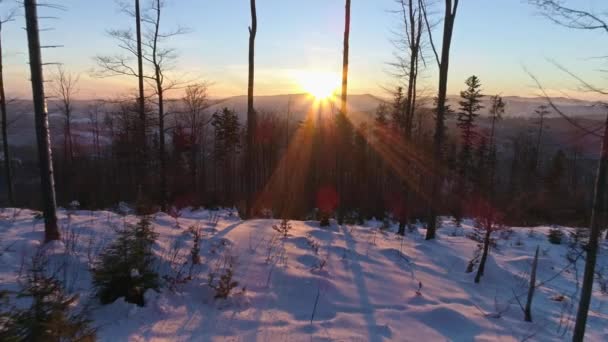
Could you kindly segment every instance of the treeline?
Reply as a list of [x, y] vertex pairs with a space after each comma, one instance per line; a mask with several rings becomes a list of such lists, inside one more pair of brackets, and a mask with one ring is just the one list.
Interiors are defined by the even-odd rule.
[[[186, 87], [183, 98], [169, 101], [166, 132], [167, 192], [169, 207], [206, 207], [235, 206], [244, 211], [245, 195], [244, 173], [254, 173], [257, 215], [272, 213], [275, 217], [304, 218], [316, 217], [315, 212], [356, 221], [372, 218], [391, 217], [405, 224], [427, 221], [431, 174], [439, 172], [445, 177], [441, 189], [442, 207], [438, 212], [458, 218], [472, 215], [470, 205], [479, 198], [491, 196], [510, 225], [526, 225], [553, 223], [584, 225], [590, 203], [593, 174], [590, 164], [577, 149], [550, 149], [546, 124], [547, 108], [538, 108], [536, 119], [507, 139], [497, 137], [502, 127], [501, 115], [505, 107], [500, 97], [492, 97], [489, 117], [479, 117], [481, 93], [477, 78], [465, 91], [459, 107], [449, 113], [444, 167], [438, 171], [429, 168], [429, 155], [432, 142], [432, 110], [421, 106], [414, 111], [410, 138], [405, 137], [404, 108], [402, 88], [396, 89], [393, 100], [380, 105], [374, 113], [366, 113], [349, 120], [335, 113], [317, 112], [313, 109], [304, 120], [293, 120], [294, 113], [259, 111], [256, 135], [256, 163], [251, 170], [245, 169], [246, 126], [238, 112], [227, 108], [212, 111], [206, 84], [197, 84]], [[153, 104], [146, 104], [147, 123], [146, 144], [150, 152], [143, 165], [139, 165], [137, 127], [139, 116], [136, 101], [94, 102], [80, 117], [78, 128], [68, 129], [68, 118], [64, 115], [63, 124], [55, 128], [55, 136], [63, 136], [53, 146], [58, 204], [67, 208], [76, 200], [83, 209], [111, 208], [121, 201], [137, 204], [148, 211], [160, 209], [159, 175], [158, 141], [159, 131]], [[38, 199], [28, 190], [35, 173], [26, 171], [36, 165], [15, 165], [18, 205], [36, 206]]]

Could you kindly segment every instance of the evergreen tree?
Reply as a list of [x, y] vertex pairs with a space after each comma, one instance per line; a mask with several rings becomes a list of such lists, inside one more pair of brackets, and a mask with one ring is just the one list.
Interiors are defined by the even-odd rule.
[[104, 250], [93, 268], [93, 282], [97, 296], [102, 304], [108, 304], [124, 296], [126, 301], [142, 306], [144, 305], [144, 294], [147, 289], [159, 289], [158, 275], [154, 270], [154, 256], [152, 247], [157, 237], [148, 218], [142, 217], [136, 225], [128, 225], [122, 230], [118, 231], [116, 240]]
[[17, 298], [26, 299], [32, 304], [27, 308], [10, 307], [8, 292], [0, 292], [0, 299], [3, 299], [3, 309], [0, 309], [0, 341], [79, 341], [83, 342], [94, 341], [96, 336], [95, 329], [89, 326], [91, 322], [85, 311], [76, 311], [72, 308], [78, 299], [78, 295], [67, 295], [60, 281], [54, 277], [46, 274], [45, 270], [48, 266], [48, 259], [39, 250], [32, 259], [32, 264], [26, 275], [21, 289], [17, 294]]
[[[233, 204], [235, 188], [234, 186], [236, 174], [236, 157], [241, 149], [241, 127], [236, 112], [225, 108], [213, 114], [211, 123], [215, 130], [214, 153], [214, 159], [216, 163], [216, 170], [218, 167], [222, 175], [224, 195], [223, 200], [227, 202], [222, 204]], [[245, 172], [251, 172], [250, 169]]]
[[460, 156], [460, 175], [465, 182], [469, 176], [469, 172], [471, 168], [472, 156], [472, 152], [475, 135], [475, 119], [479, 116], [478, 111], [482, 109], [481, 100], [483, 96], [481, 93], [481, 84], [479, 80], [476, 76], [471, 76], [466, 81], [467, 89], [460, 92], [461, 101], [459, 101], [460, 109], [457, 118], [457, 126], [461, 129], [462, 144]]
[[377, 126], [385, 127], [388, 123], [388, 113], [389, 109], [385, 103], [381, 103], [377, 108], [376, 110], [375, 117], [375, 122]]
[[396, 88], [394, 95], [391, 114], [391, 122], [392, 126], [395, 131], [401, 132], [404, 127], [404, 101], [403, 88], [400, 86]]

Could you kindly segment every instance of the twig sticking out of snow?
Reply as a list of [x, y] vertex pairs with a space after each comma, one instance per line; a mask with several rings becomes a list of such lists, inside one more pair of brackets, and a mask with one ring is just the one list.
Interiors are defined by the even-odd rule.
[[316, 312], [317, 307], [319, 298], [320, 296], [320, 282], [318, 282], [317, 292], [314, 304], [313, 309], [311, 316], [310, 324], [312, 325]]

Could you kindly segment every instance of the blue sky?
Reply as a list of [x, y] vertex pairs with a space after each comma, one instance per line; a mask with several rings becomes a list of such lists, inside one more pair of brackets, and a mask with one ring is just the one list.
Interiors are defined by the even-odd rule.
[[[606, 55], [607, 36], [600, 33], [576, 31], [558, 27], [539, 15], [525, 0], [462, 0], [456, 21], [451, 64], [449, 93], [457, 93], [468, 76], [475, 74], [481, 78], [486, 93], [501, 93], [505, 95], [533, 95], [537, 92], [522, 66], [533, 71], [547, 86], [557, 92], [576, 90], [576, 83], [548, 63], [547, 58], [554, 59], [598, 85], [606, 81], [597, 70], [603, 66], [591, 57]], [[344, 0], [257, 0], [259, 27], [256, 48], [257, 94], [278, 94], [300, 91], [295, 74], [309, 71], [332, 72], [339, 74], [341, 66]], [[180, 52], [177, 73], [214, 82], [210, 92], [216, 96], [240, 95], [246, 93], [248, 28], [249, 22], [249, 0], [166, 0], [167, 4], [164, 21], [168, 29], [180, 25], [191, 28], [191, 33], [176, 38], [169, 44]], [[43, 44], [64, 44], [63, 48], [44, 51], [45, 62], [62, 62], [68, 70], [81, 74], [80, 97], [96, 97], [116, 95], [136, 87], [132, 79], [95, 79], [89, 74], [95, 66], [93, 56], [118, 53], [116, 45], [105, 33], [108, 28], [125, 28], [132, 24], [129, 17], [119, 12], [117, 3], [113, 0], [54, 0], [66, 7], [66, 11], [42, 9], [40, 15], [58, 16], [59, 20], [45, 20], [41, 26], [54, 28], [42, 33]], [[387, 94], [384, 88], [393, 83], [387, 63], [393, 60], [392, 32], [399, 28], [398, 17], [390, 13], [396, 6], [393, 0], [352, 0], [352, 11], [350, 85], [351, 93]], [[16, 22], [6, 24], [2, 33], [5, 61], [6, 85], [9, 94], [25, 95], [29, 92], [27, 56], [23, 17], [18, 15]], [[424, 72], [422, 85], [434, 89], [436, 74], [434, 62], [429, 57], [429, 68]], [[606, 9], [601, 0], [569, 0], [576, 6], [595, 9]], [[15, 3], [3, 0], [0, 8], [5, 14]]]

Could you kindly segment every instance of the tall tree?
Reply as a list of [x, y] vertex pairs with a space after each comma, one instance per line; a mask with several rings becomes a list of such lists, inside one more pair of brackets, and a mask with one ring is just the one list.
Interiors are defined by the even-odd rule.
[[498, 121], [502, 120], [505, 110], [506, 105], [501, 96], [500, 95], [492, 96], [490, 103], [490, 108], [489, 112], [491, 120], [491, 125], [489, 143], [489, 157], [488, 155], [489, 163], [489, 178], [490, 194], [493, 195], [495, 184], [494, 184], [496, 169], [497, 158], [496, 153], [497, 153], [496, 144], [496, 126]]
[[65, 194], [64, 199], [69, 201], [73, 199], [73, 177], [74, 145], [72, 131], [73, 96], [77, 91], [78, 76], [68, 72], [61, 66], [59, 66], [55, 78], [53, 91], [55, 95], [59, 100], [58, 109], [64, 116], [63, 136], [63, 169], [60, 177], [63, 181], [64, 190]]
[[257, 32], [257, 17], [256, 4], [255, 0], [250, 0], [251, 24], [249, 28], [249, 43], [248, 66], [248, 90], [247, 113], [247, 143], [245, 176], [246, 184], [246, 215], [249, 217], [253, 216], [253, 205], [255, 188], [255, 174], [253, 168], [255, 164], [255, 137], [257, 125], [257, 120], [254, 105], [254, 88], [255, 56], [255, 40]]
[[[608, 112], [607, 114], [602, 139], [602, 145], [597, 169], [590, 223], [591, 230], [586, 250], [585, 268], [578, 309], [573, 334], [573, 342], [580, 342], [584, 340], [585, 331], [592, 293], [598, 249], [598, 242], [601, 231], [600, 219], [605, 200], [605, 189], [607, 185], [608, 153]], [[603, 31], [608, 34], [608, 22], [605, 18], [607, 12], [600, 12], [596, 13], [565, 6], [560, 0], [529, 0], [532, 4], [537, 6], [549, 19], [559, 25], [579, 30]], [[603, 95], [608, 94], [605, 90], [595, 87], [569, 72], [567, 72], [581, 83], [586, 90]], [[561, 112], [549, 99], [550, 106], [561, 116], [567, 119], [569, 123], [589, 133], [593, 133], [583, 128]]]
[[13, 9], [6, 17], [0, 19], [0, 108], [2, 124], [1, 128], [4, 160], [4, 170], [6, 181], [7, 195], [9, 207], [14, 205], [14, 197], [13, 193], [14, 189], [11, 162], [11, 156], [8, 141], [8, 125], [7, 102], [4, 83], [3, 62], [2, 35], [2, 29], [4, 24], [14, 20], [15, 12]]
[[41, 188], [45, 226], [45, 242], [61, 239], [57, 223], [56, 210], [56, 202], [52, 158], [47, 109], [44, 91], [44, 80], [43, 75], [38, 21], [37, 6], [36, 0], [24, 0], [25, 14], [30, 66], [33, 99], [35, 116], [35, 120]]
[[350, 34], [351, 12], [351, 0], [346, 0], [345, 3], [343, 49], [342, 80], [341, 97], [341, 104], [340, 111], [336, 117], [337, 139], [335, 148], [336, 186], [339, 198], [337, 210], [337, 216], [339, 224], [342, 224], [344, 215], [344, 200], [345, 176], [344, 174], [346, 169], [344, 163], [348, 159], [346, 155], [351, 152], [348, 146], [348, 141], [350, 136], [349, 127], [349, 122], [347, 118], [347, 103], [349, 60], [349, 44]]
[[475, 120], [479, 115], [478, 111], [482, 109], [481, 100], [483, 96], [481, 93], [481, 84], [477, 76], [471, 76], [466, 81], [467, 89], [460, 92], [461, 101], [459, 101], [460, 109], [457, 118], [457, 126], [461, 129], [462, 145], [460, 159], [460, 171], [461, 181], [466, 181], [470, 177], [470, 173], [472, 158], [472, 153], [475, 135]]
[[545, 127], [545, 120], [549, 113], [548, 106], [542, 105], [536, 109], [534, 113], [537, 115], [538, 119], [535, 123], [538, 127], [538, 131], [537, 131], [535, 151], [534, 171], [537, 171], [539, 166], [540, 160], [543, 131]]
[[55, 85], [54, 94], [59, 100], [60, 102], [58, 106], [59, 111], [64, 115], [64, 156], [68, 167], [73, 161], [74, 156], [72, 130], [73, 96], [77, 90], [77, 85], [79, 77], [67, 72], [62, 66], [58, 66], [54, 87]]
[[392, 64], [397, 68], [398, 75], [406, 86], [406, 90], [403, 107], [404, 134], [406, 139], [410, 139], [412, 134], [414, 116], [417, 103], [417, 85], [419, 70], [420, 59], [423, 58], [422, 39], [424, 28], [424, 24], [422, 4], [420, 0], [396, 0], [400, 8], [399, 13], [401, 17], [403, 32], [396, 41], [399, 51], [397, 58], [397, 62]]
[[[144, 59], [142, 25], [143, 18], [140, 4], [140, 0], [135, 0], [131, 8], [127, 3], [123, 3], [121, 10], [129, 16], [135, 21], [135, 37], [131, 29], [119, 30], [113, 29], [108, 31], [109, 36], [118, 41], [118, 46], [123, 50], [127, 52], [128, 56], [118, 55], [100, 55], [95, 57], [96, 62], [100, 69], [97, 73], [100, 77], [117, 76], [127, 76], [136, 78], [138, 82], [138, 89], [136, 101], [136, 109], [138, 120], [135, 131], [136, 143], [135, 149], [136, 167], [138, 175], [135, 180], [138, 191], [144, 191], [143, 185], [146, 181], [146, 166], [148, 161], [147, 142], [147, 127], [148, 129], [145, 90], [145, 79], [153, 79], [145, 75], [144, 70]], [[131, 58], [136, 58], [136, 66], [133, 68]]]
[[504, 115], [506, 105], [504, 101], [500, 95], [496, 95], [491, 97], [490, 103], [490, 107], [489, 112], [491, 120], [491, 126], [489, 144], [492, 149], [495, 144], [495, 131], [498, 121], [502, 120], [502, 116]]
[[[437, 103], [435, 123], [435, 131], [433, 141], [433, 149], [434, 153], [435, 169], [438, 170], [442, 160], [442, 153], [445, 137], [445, 129], [447, 86], [451, 43], [455, 20], [458, 8], [459, 0], [445, 0], [445, 9], [443, 19], [443, 37], [442, 41], [441, 58], [439, 55], [433, 39], [425, 0], [420, 0], [421, 8], [423, 11], [430, 42], [439, 70], [439, 74]], [[428, 225], [426, 233], [426, 240], [434, 239], [437, 227], [437, 210], [439, 203], [441, 175], [437, 173], [433, 177], [430, 212]]]
[[[139, 155], [140, 160], [138, 164], [142, 173], [145, 171], [145, 164], [147, 160], [147, 149], [146, 126], [146, 112], [145, 105], [143, 59], [142, 44], [142, 38], [140, 0], [135, 0], [134, 17], [136, 25], [136, 47], [137, 69], [136, 77], [138, 78], [138, 100], [137, 98], [139, 116], [138, 141], [140, 150]], [[140, 173], [139, 179], [145, 179], [144, 175]], [[140, 181], [139, 186], [141, 190], [142, 185]]]
[[170, 90], [174, 89], [179, 83], [173, 80], [168, 80], [166, 73], [168, 66], [166, 65], [177, 57], [173, 49], [161, 47], [161, 43], [171, 37], [185, 33], [185, 30], [181, 28], [167, 32], [161, 32], [161, 14], [164, 6], [164, 2], [160, 0], [152, 0], [151, 8], [152, 14], [144, 17], [143, 21], [151, 26], [151, 30], [144, 35], [145, 41], [143, 44], [147, 52], [143, 56], [152, 66], [154, 75], [151, 77], [157, 98], [158, 122], [158, 134], [159, 140], [158, 151], [160, 184], [159, 185], [159, 198], [162, 211], [166, 211], [168, 202], [167, 169], [165, 117], [166, 117], [165, 102], [165, 94]]
[[345, 5], [345, 23], [343, 43], [343, 54], [342, 77], [341, 102], [341, 114], [346, 115], [347, 111], [347, 96], [348, 80], [349, 58], [349, 43], [350, 31], [351, 9], [351, 0], [346, 0]]
[[[211, 105], [208, 98], [207, 87], [206, 83], [197, 83], [186, 87], [184, 95], [182, 99], [185, 107], [183, 111], [178, 114], [178, 118], [188, 128], [190, 147], [190, 169], [191, 183], [196, 191], [205, 192], [205, 165], [204, 167], [205, 157], [204, 149], [205, 147], [205, 134], [207, 125], [211, 122], [211, 118], [206, 114], [206, 109]], [[201, 149], [203, 149], [202, 156], [202, 164], [200, 169], [201, 177], [199, 177], [198, 158]]]

